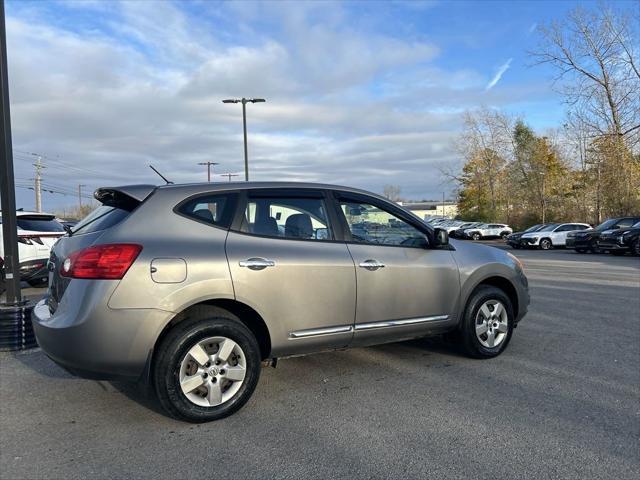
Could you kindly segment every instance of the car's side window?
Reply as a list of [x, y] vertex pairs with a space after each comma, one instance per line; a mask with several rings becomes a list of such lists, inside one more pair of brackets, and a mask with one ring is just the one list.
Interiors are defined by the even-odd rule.
[[631, 226], [634, 223], [632, 219], [621, 219], [614, 228], [627, 228]]
[[555, 232], [566, 232], [571, 231], [575, 228], [571, 225], [562, 225], [555, 230]]
[[333, 238], [328, 219], [326, 206], [323, 198], [285, 197], [262, 197], [250, 194], [248, 199], [243, 221], [240, 228], [243, 232], [257, 235], [281, 238], [304, 240], [329, 240]]
[[354, 242], [363, 243], [409, 247], [423, 247], [428, 245], [428, 239], [424, 233], [393, 214], [374, 205], [365, 202], [355, 201], [340, 201], [340, 205]]
[[211, 194], [209, 195], [204, 195], [193, 198], [179, 205], [177, 209], [178, 213], [201, 222], [217, 226], [228, 227], [233, 213], [232, 200], [236, 194]]

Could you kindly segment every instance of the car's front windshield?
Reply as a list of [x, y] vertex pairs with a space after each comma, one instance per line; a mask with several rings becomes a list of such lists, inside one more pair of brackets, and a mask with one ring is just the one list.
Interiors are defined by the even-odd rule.
[[525, 233], [534, 232], [541, 228], [543, 226], [539, 224], [537, 224], [528, 228], [523, 232]]
[[597, 231], [601, 231], [606, 230], [613, 227], [616, 223], [616, 219], [609, 219], [604, 222], [596, 227], [595, 230]]
[[638, 222], [631, 226], [633, 227], [630, 228], [640, 228], [640, 221]]
[[554, 224], [549, 224], [539, 230], [539, 231], [543, 232], [550, 231], [554, 230], [559, 224], [552, 223]]

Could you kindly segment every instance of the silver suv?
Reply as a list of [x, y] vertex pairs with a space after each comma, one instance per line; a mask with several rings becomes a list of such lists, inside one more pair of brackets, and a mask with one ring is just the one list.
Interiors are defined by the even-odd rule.
[[245, 404], [257, 385], [261, 364], [284, 357], [334, 349], [371, 345], [445, 333], [457, 340], [466, 353], [477, 358], [495, 357], [505, 349], [517, 323], [526, 313], [529, 300], [526, 278], [518, 259], [500, 249], [461, 242], [450, 244], [445, 230], [434, 229], [409, 212], [379, 196], [356, 189], [326, 185], [287, 183], [233, 183], [154, 186], [140, 185], [97, 189], [94, 197], [103, 204], [54, 245], [49, 263], [50, 279], [48, 295], [34, 308], [33, 321], [39, 345], [52, 359], [76, 375], [100, 379], [131, 379], [150, 383], [168, 414], [183, 420], [201, 422], [227, 417]]

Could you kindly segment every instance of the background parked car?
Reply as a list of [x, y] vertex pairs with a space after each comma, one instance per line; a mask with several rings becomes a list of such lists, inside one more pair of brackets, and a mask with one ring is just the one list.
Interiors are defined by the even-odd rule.
[[615, 255], [623, 255], [628, 252], [630, 252], [636, 256], [640, 256], [640, 221], [630, 227], [601, 233], [599, 244], [601, 250], [606, 250]]
[[607, 219], [595, 228], [586, 232], [577, 232], [569, 238], [566, 246], [569, 248], [574, 248], [576, 252], [581, 253], [591, 252], [596, 253], [600, 250], [599, 245], [599, 241], [602, 234], [625, 228], [629, 228], [636, 223], [640, 221], [640, 216], [634, 216], [632, 217], [623, 217]]
[[521, 247], [538, 247], [543, 250], [548, 250], [554, 247], [565, 247], [568, 233], [571, 232], [590, 229], [590, 225], [582, 223], [555, 223], [547, 225], [535, 232], [524, 233], [521, 237]]
[[523, 234], [535, 232], [543, 228], [549, 224], [537, 224], [532, 226], [521, 232], [515, 232], [507, 236], [506, 243], [512, 247], [512, 248], [517, 249], [521, 248], [520, 240]]
[[465, 229], [463, 234], [465, 238], [470, 238], [474, 240], [478, 240], [492, 238], [505, 238], [514, 231], [507, 225], [503, 224], [482, 224], [476, 227]]
[[468, 224], [465, 226], [463, 225], [449, 233], [450, 237], [457, 238], [464, 238], [464, 232], [466, 229], [473, 228], [477, 227], [484, 224], [481, 222], [473, 222]]
[[[21, 279], [32, 285], [42, 284], [48, 278], [47, 263], [52, 245], [65, 233], [63, 225], [56, 220], [54, 215], [33, 212], [17, 211], [18, 252], [20, 263], [20, 271]], [[0, 230], [0, 276], [4, 286], [4, 249], [2, 238], [2, 234]], [[0, 224], [3, 219], [0, 215]], [[3, 285], [0, 289], [5, 290]]]

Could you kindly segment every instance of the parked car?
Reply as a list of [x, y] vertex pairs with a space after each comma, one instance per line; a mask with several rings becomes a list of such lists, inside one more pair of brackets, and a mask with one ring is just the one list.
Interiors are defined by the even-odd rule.
[[[18, 256], [21, 280], [25, 281], [34, 286], [44, 283], [48, 279], [47, 263], [52, 245], [65, 233], [62, 225], [56, 220], [54, 215], [42, 213], [23, 211], [17, 211]], [[4, 247], [2, 239], [2, 234], [0, 230], [0, 290], [4, 291]], [[0, 225], [3, 218], [0, 214]]]
[[474, 222], [463, 222], [457, 221], [445, 227], [442, 227], [447, 230], [447, 232], [450, 236], [456, 231], [460, 229], [465, 229], [474, 226]]
[[608, 219], [593, 229], [585, 232], [577, 232], [567, 239], [567, 248], [574, 248], [577, 253], [584, 253], [589, 252], [596, 253], [600, 251], [599, 242], [601, 234], [610, 232], [624, 228], [629, 228], [640, 220], [640, 216], [634, 216], [632, 217], [621, 217]]
[[522, 248], [538, 247], [543, 250], [548, 250], [557, 247], [565, 247], [567, 236], [569, 232], [581, 231], [591, 229], [591, 225], [580, 223], [552, 223], [545, 226], [534, 232], [529, 232], [522, 235], [520, 240]]
[[640, 256], [640, 221], [630, 227], [604, 232], [600, 235], [599, 245], [602, 250], [606, 250], [615, 255], [623, 255], [628, 252], [630, 252], [636, 256]]
[[495, 238], [505, 238], [514, 231], [509, 226], [504, 224], [482, 224], [475, 227], [465, 229], [463, 232], [463, 238], [469, 238], [476, 240]]
[[526, 313], [529, 302], [527, 281], [518, 258], [502, 250], [463, 242], [450, 244], [445, 231], [431, 228], [418, 217], [382, 197], [356, 189], [323, 185], [274, 182], [151, 186], [143, 185], [98, 189], [94, 197], [103, 204], [54, 245], [51, 256], [51, 280], [47, 297], [34, 306], [33, 323], [39, 345], [53, 360], [76, 374], [93, 378], [124, 378], [149, 381], [169, 415], [198, 423], [231, 415], [245, 404], [256, 387], [262, 361], [332, 349], [379, 344], [448, 332], [468, 355], [479, 358], [495, 357], [505, 349], [516, 325]]
[[484, 224], [481, 222], [472, 222], [466, 225], [463, 225], [459, 227], [459, 228], [449, 233], [451, 237], [460, 239], [465, 238], [464, 235], [464, 231], [469, 228], [477, 227]]
[[520, 240], [523, 234], [538, 231], [548, 224], [536, 224], [532, 226], [521, 232], [515, 232], [511, 234], [506, 237], [506, 243], [512, 247], [512, 248], [517, 249], [521, 248]]

